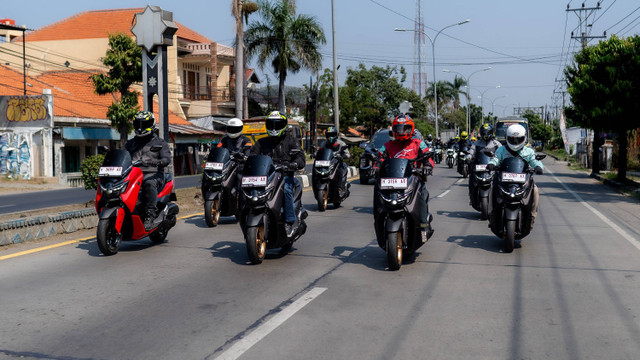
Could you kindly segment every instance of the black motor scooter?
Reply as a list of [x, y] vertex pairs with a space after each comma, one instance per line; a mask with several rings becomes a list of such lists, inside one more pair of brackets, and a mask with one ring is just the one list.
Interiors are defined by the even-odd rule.
[[246, 158], [242, 153], [231, 153], [227, 148], [217, 147], [210, 150], [205, 163], [201, 189], [204, 202], [204, 211], [206, 224], [211, 228], [217, 225], [221, 216], [237, 216], [239, 207], [238, 204], [238, 174], [241, 164]]
[[491, 192], [491, 187], [493, 179], [495, 173], [486, 169], [488, 163], [491, 158], [481, 150], [483, 148], [477, 148], [475, 155], [474, 163], [470, 166], [469, 189], [469, 194], [472, 207], [476, 210], [481, 212], [481, 219], [486, 220], [488, 216], [488, 209], [489, 199]]
[[248, 157], [243, 169], [243, 175], [241, 185], [243, 204], [240, 214], [240, 225], [245, 238], [249, 260], [254, 264], [262, 263], [267, 249], [282, 248], [283, 252], [291, 249], [293, 243], [306, 232], [306, 224], [304, 220], [308, 215], [301, 202], [302, 188], [297, 181], [293, 191], [297, 218], [291, 236], [286, 235], [283, 206], [284, 200], [284, 183], [286, 175], [291, 175], [288, 169], [274, 164], [270, 156], [262, 155], [253, 155]]
[[467, 158], [469, 150], [469, 148], [465, 145], [464, 145], [458, 150], [457, 165], [457, 172], [465, 178], [467, 178], [469, 174], [469, 167], [467, 163]]
[[[514, 252], [515, 240], [519, 240], [525, 237], [530, 233], [532, 226], [531, 208], [532, 208], [534, 182], [533, 177], [533, 170], [523, 158], [514, 156], [504, 159], [495, 175], [491, 200], [489, 204], [489, 225], [493, 233], [497, 236], [504, 239], [504, 250], [508, 253]], [[535, 159], [542, 160], [547, 155], [538, 154]]]
[[[433, 232], [431, 224], [433, 217], [431, 213], [427, 213], [428, 228], [424, 237], [421, 230], [420, 217], [421, 211], [428, 211], [428, 192], [424, 184], [426, 179], [421, 178], [424, 174], [423, 169], [414, 167], [417, 160], [393, 158], [383, 160], [380, 170], [380, 176], [377, 180], [374, 192], [374, 224], [378, 245], [386, 251], [389, 270], [397, 270], [401, 267], [405, 250], [407, 255], [411, 255], [429, 239]], [[426, 192], [423, 202], [422, 191]], [[429, 152], [428, 156], [432, 156], [433, 152]]]
[[[315, 156], [312, 178], [312, 186], [315, 197], [317, 201], [319, 211], [325, 211], [329, 202], [333, 203], [335, 208], [339, 207], [342, 202], [348, 197], [350, 193], [349, 189], [350, 185], [346, 181], [347, 174], [346, 165], [342, 159], [331, 149], [325, 148], [318, 150]], [[341, 168], [345, 169], [343, 179], [338, 178], [337, 171]], [[338, 186], [341, 182], [347, 187], [341, 191]]]

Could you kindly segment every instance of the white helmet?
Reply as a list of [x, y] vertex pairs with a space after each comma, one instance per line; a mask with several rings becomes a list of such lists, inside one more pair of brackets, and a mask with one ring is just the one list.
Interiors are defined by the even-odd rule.
[[515, 124], [508, 127], [506, 133], [506, 141], [509, 148], [513, 151], [518, 151], [523, 148], [527, 141], [527, 134], [525, 128], [521, 125]]
[[227, 124], [227, 135], [231, 138], [235, 138], [239, 137], [242, 133], [243, 129], [243, 123], [240, 119], [236, 118], [231, 118]]

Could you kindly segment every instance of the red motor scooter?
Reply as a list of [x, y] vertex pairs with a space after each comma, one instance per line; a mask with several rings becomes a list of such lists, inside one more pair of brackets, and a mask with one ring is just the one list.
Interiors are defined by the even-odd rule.
[[122, 241], [138, 240], [148, 236], [154, 244], [163, 243], [169, 231], [176, 223], [176, 216], [179, 212], [179, 206], [172, 201], [176, 201], [176, 196], [173, 191], [174, 183], [171, 174], [165, 174], [164, 187], [159, 191], [157, 199], [157, 216], [152, 230], [146, 231], [143, 223], [145, 211], [144, 204], [139, 198], [143, 178], [143, 174], [137, 163], [132, 163], [130, 154], [125, 150], [112, 150], [107, 153], [102, 165], [99, 169], [96, 202], [96, 210], [99, 216], [99, 221], [97, 229], [97, 241], [100, 251], [106, 256], [117, 254]]

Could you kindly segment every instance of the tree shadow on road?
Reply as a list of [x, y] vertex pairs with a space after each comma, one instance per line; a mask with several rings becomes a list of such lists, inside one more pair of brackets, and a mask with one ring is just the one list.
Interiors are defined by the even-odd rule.
[[[189, 224], [193, 224], [199, 228], [209, 228], [209, 227], [206, 223], [204, 216], [204, 215], [200, 216], [197, 216], [191, 217], [185, 220], [185, 223]], [[237, 224], [238, 222], [234, 216], [221, 216], [218, 223], [218, 226], [222, 225], [233, 224]]]
[[448, 217], [465, 219], [474, 220], [480, 219], [480, 213], [476, 211], [449, 211], [441, 210], [436, 212], [439, 215], [443, 215]]
[[[388, 265], [385, 251], [379, 248], [375, 238], [365, 247], [359, 248], [344, 246], [338, 246], [334, 247], [334, 251], [331, 255], [343, 261], [343, 263], [358, 264], [363, 265], [371, 269], [379, 271], [388, 271]], [[413, 263], [420, 254], [419, 251], [409, 256], [405, 255], [403, 262], [403, 265]]]
[[[221, 241], [214, 244], [210, 249], [212, 252], [212, 256], [218, 258], [226, 258], [235, 264], [244, 265], [251, 265], [248, 257], [246, 245], [244, 242]], [[266, 251], [264, 260], [279, 259], [283, 257], [296, 248], [294, 247], [288, 251], [284, 251], [281, 249], [270, 249]]]

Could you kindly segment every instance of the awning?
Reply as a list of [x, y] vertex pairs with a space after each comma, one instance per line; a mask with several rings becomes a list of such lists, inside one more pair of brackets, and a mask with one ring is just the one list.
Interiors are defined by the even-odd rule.
[[68, 140], [120, 140], [120, 135], [118, 131], [114, 129], [106, 128], [98, 128], [76, 127], [63, 127], [62, 130], [62, 138]]

